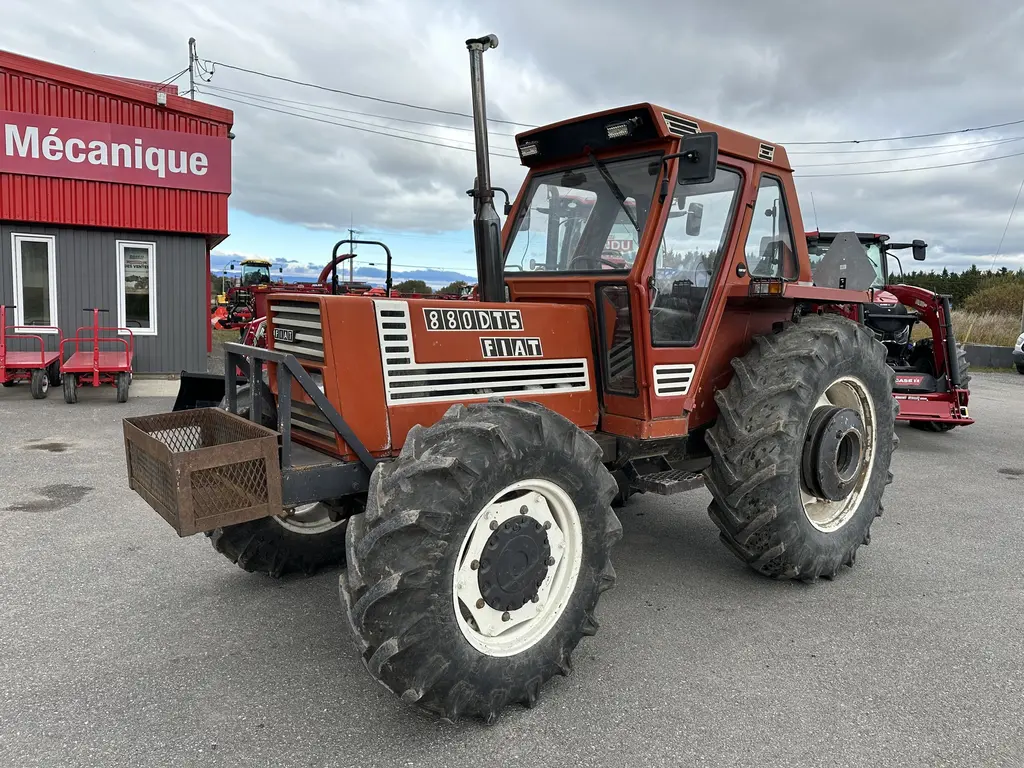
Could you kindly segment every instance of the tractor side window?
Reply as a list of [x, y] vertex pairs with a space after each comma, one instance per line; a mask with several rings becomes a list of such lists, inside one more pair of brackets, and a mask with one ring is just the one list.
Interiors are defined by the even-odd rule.
[[745, 246], [745, 256], [750, 275], [756, 277], [770, 277], [792, 279], [797, 277], [795, 256], [789, 218], [781, 185], [778, 179], [767, 175], [761, 175], [752, 221]]
[[686, 184], [678, 186], [672, 199], [661, 244], [656, 256], [653, 275], [655, 295], [651, 310], [652, 343], [656, 346], [681, 346], [694, 343], [701, 325], [708, 298], [726, 247], [742, 176], [738, 172], [719, 166], [714, 182], [706, 184]]

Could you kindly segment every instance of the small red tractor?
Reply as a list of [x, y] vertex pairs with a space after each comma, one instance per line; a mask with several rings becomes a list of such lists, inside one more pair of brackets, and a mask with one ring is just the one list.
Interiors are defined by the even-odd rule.
[[[923, 261], [926, 257], [926, 243], [920, 239], [909, 243], [892, 243], [886, 234], [824, 232], [814, 231], [806, 234], [815, 282], [821, 285], [845, 283], [844, 287], [870, 290], [871, 303], [855, 307], [852, 317], [864, 323], [886, 347], [888, 363], [895, 373], [894, 396], [901, 406], [897, 418], [921, 429], [944, 431], [974, 423], [968, 412], [971, 379], [965, 349], [956, 342], [952, 323], [950, 297], [905, 284], [892, 284], [889, 259], [895, 260], [902, 275], [902, 266], [894, 251], [911, 248], [914, 260]], [[913, 341], [911, 333], [918, 322], [929, 328], [929, 337]]]
[[[895, 445], [893, 381], [884, 346], [867, 327], [842, 315], [848, 306], [872, 304], [870, 292], [814, 285], [792, 171], [784, 147], [644, 102], [543, 126], [515, 137], [527, 176], [502, 229], [490, 180], [482, 60], [497, 38], [468, 40], [478, 167], [473, 194], [479, 301], [273, 293], [267, 297], [266, 348], [227, 343], [223, 407], [193, 408], [123, 420], [129, 485], [182, 536], [205, 532], [216, 550], [249, 571], [278, 575], [344, 565], [340, 586], [348, 622], [368, 673], [405, 701], [450, 720], [470, 716], [493, 720], [509, 703], [533, 704], [547, 679], [567, 672], [580, 639], [598, 631], [597, 600], [616, 580], [610, 555], [622, 531], [614, 506], [636, 491], [669, 495], [707, 485], [710, 515], [728, 551], [771, 579], [830, 580], [853, 563], [881, 509]], [[560, 236], [576, 212], [566, 201], [582, 194], [595, 200], [573, 241]], [[608, 258], [604, 248], [613, 229], [629, 227], [637, 249]], [[513, 269], [525, 248], [536, 248], [543, 269]], [[249, 395], [238, 395], [238, 368], [248, 372]]]

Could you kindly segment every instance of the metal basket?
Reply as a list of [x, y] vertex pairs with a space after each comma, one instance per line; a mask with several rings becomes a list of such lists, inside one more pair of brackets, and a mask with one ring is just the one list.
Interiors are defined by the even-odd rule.
[[125, 419], [123, 423], [129, 487], [134, 490], [182, 536], [186, 536], [281, 513], [281, 474], [278, 453], [278, 433], [219, 408], [201, 408]]

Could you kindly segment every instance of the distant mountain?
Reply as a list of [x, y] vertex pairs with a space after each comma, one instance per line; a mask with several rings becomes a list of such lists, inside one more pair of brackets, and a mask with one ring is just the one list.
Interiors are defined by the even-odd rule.
[[[394, 270], [392, 274], [393, 285], [408, 280], [422, 280], [429, 286], [436, 289], [444, 287], [456, 281], [462, 281], [468, 284], [476, 284], [476, 277], [451, 270], [432, 270], [421, 269], [404, 271]], [[368, 283], [377, 286], [383, 286], [386, 276], [386, 269], [370, 267], [363, 267], [354, 269], [353, 276], [355, 280]], [[284, 274], [283, 278], [288, 282], [309, 282], [315, 280], [317, 276]], [[347, 280], [349, 274], [347, 269], [338, 269], [338, 281]], [[274, 280], [279, 279], [280, 275], [274, 275]]]

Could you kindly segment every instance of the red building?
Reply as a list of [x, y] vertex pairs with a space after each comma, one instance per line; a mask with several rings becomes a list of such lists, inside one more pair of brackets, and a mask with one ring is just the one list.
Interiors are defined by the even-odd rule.
[[107, 308], [109, 324], [131, 328], [135, 338], [135, 369], [141, 372], [174, 372], [205, 369], [209, 338], [209, 251], [228, 236], [228, 199], [231, 189], [231, 111], [181, 97], [176, 87], [92, 74], [0, 50], [0, 301], [14, 307], [15, 324], [39, 326], [56, 343], [58, 328], [66, 337], [89, 320], [83, 307]]

